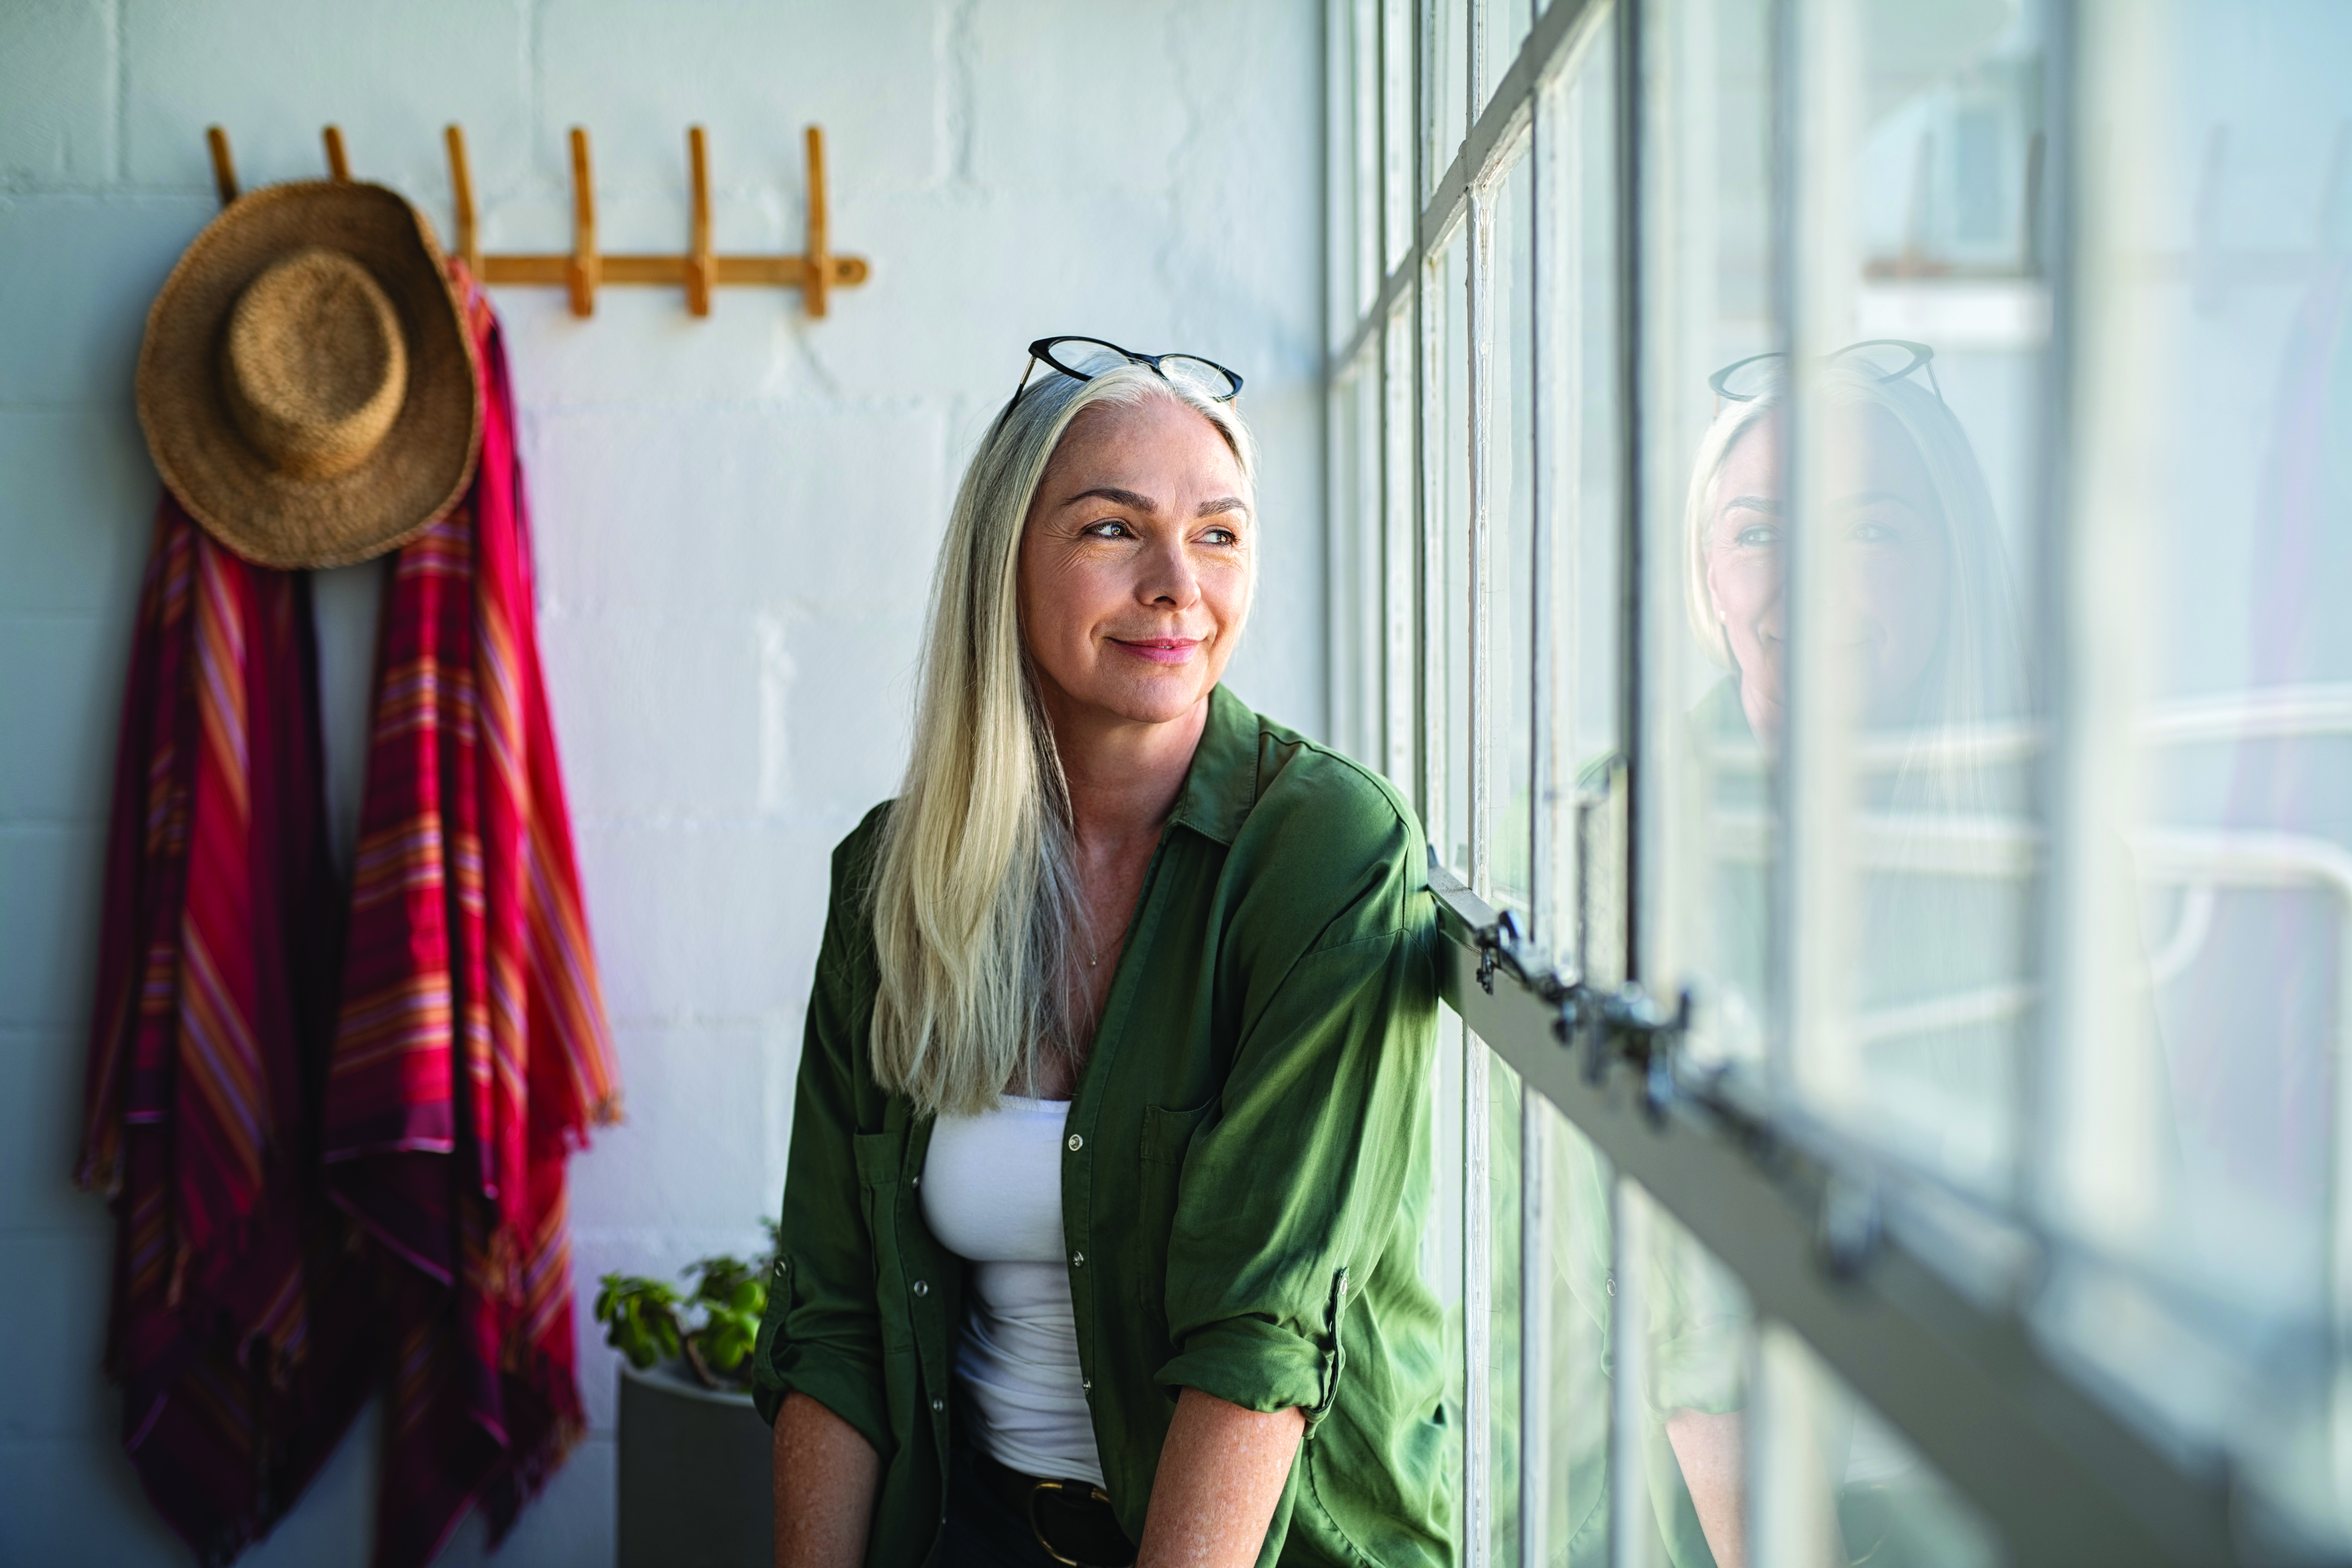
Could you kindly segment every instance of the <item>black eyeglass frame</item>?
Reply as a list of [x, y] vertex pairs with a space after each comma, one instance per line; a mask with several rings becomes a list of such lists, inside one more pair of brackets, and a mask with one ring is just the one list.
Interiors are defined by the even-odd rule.
[[[1930, 344], [1906, 340], [1878, 339], [1859, 341], [1823, 355], [1823, 363], [1834, 362], [1874, 347], [1892, 347], [1906, 351], [1912, 357], [1898, 369], [1881, 374], [1873, 371], [1874, 378], [1883, 383], [1904, 379], [1924, 368], [1939, 404], [1945, 400], [1932, 365], [1936, 352]], [[1731, 376], [1748, 366], [1769, 361], [1786, 361], [1789, 356], [1785, 351], [1773, 351], [1736, 361], [1710, 374], [1707, 384], [1712, 393], [1724, 402], [1752, 403], [1766, 395], [1762, 392], [1740, 394], [1729, 390], [1727, 384]]]
[[1206, 366], [1224, 376], [1230, 384], [1225, 394], [1211, 396], [1211, 402], [1231, 403], [1244, 387], [1244, 377], [1229, 368], [1198, 354], [1178, 352], [1151, 354], [1138, 353], [1103, 340], [1071, 334], [1037, 339], [1028, 345], [1029, 357], [1012, 399], [1007, 405], [1008, 411], [1024, 391], [1032, 370], [1041, 361], [1055, 371], [1080, 382], [1093, 380], [1095, 373], [1076, 369], [1055, 357], [1055, 351], [1064, 344], [1083, 343], [1105, 350], [1132, 363], [1142, 365], [1176, 385], [1162, 366], [1163, 360], [1186, 359]]

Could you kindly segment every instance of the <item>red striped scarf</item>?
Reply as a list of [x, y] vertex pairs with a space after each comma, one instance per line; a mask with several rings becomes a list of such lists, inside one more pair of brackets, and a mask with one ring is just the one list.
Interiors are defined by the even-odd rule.
[[168, 495], [161, 506], [140, 603], [116, 770], [79, 1180], [109, 1194], [118, 1227], [107, 1367], [125, 1387], [124, 1440], [134, 1467], [162, 1515], [207, 1561], [226, 1561], [265, 1532], [322, 1462], [364, 1394], [339, 1226], [313, 1181], [316, 1075], [331, 1025], [336, 909], [325, 844], [308, 580], [250, 566], [211, 540]]
[[159, 1510], [207, 1563], [231, 1559], [284, 1514], [378, 1382], [389, 1401], [376, 1560], [386, 1568], [425, 1563], [478, 1500], [500, 1538], [581, 1431], [565, 1216], [564, 1157], [617, 1110], [617, 1089], [538, 661], [528, 534], [503, 351], [488, 305], [456, 268], [481, 353], [486, 423], [479, 470], [464, 503], [400, 554], [385, 593], [366, 790], [337, 1008], [335, 939], [345, 929], [326, 856], [308, 580], [248, 565], [213, 542], [167, 496], [142, 589], [116, 773], [79, 1179], [108, 1192], [119, 1223], [109, 1369], [125, 1385], [125, 1446]]
[[464, 502], [399, 554], [382, 621], [371, 753], [353, 882], [341, 1014], [326, 1089], [323, 1146], [329, 1191], [391, 1255], [393, 1367], [377, 1561], [386, 1568], [425, 1563], [476, 1500], [488, 1501], [495, 1539], [581, 1434], [563, 1178], [566, 1154], [617, 1110], [617, 1080], [587, 930], [537, 650], [528, 530], [502, 342], [487, 303], [457, 269], [480, 351], [485, 416], [478, 473]]

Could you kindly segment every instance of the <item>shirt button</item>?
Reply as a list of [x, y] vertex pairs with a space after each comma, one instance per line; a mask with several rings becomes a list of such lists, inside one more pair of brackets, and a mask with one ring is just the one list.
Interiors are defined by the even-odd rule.
[[1083, 1136], [1073, 1132], [1066, 1140], [1066, 1148], [1073, 1152], [1076, 1152], [1082, 1149], [1084, 1142]]
[[930, 1408], [934, 1414], [944, 1413], [945, 1402], [942, 1397], [934, 1397], [930, 1402]]
[[1081, 1385], [1082, 1391], [1090, 1392], [1092, 1384], [1090, 1379], [1082, 1378]]
[[1083, 1268], [1086, 1261], [1085, 1254], [1081, 1251], [1072, 1253], [1072, 1266], [1076, 1268]]
[[919, 1298], [928, 1297], [929, 1289], [928, 1282], [919, 1279], [913, 1283], [912, 1289], [914, 1295]]

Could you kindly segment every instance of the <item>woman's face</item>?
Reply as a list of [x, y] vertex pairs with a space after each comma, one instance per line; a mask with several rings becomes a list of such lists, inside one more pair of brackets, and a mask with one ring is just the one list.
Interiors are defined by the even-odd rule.
[[[1929, 480], [1913, 444], [1892, 415], [1870, 407], [1834, 415], [1825, 521], [1850, 552], [1836, 574], [1834, 648], [1853, 661], [1866, 723], [1896, 723], [1911, 716], [1922, 679], [1942, 644], [1947, 626], [1950, 563]], [[1789, 523], [1784, 509], [1779, 416], [1768, 414], [1734, 442], [1718, 476], [1706, 542], [1706, 575], [1712, 607], [1740, 674], [1740, 692], [1749, 724], [1760, 739], [1778, 735], [1786, 714], [1787, 643], [1784, 547]]]
[[1136, 405], [1096, 405], [1074, 419], [1050, 461], [1027, 517], [1021, 550], [1019, 590], [1024, 637], [1051, 714], [1159, 724], [1179, 719], [1204, 700], [1222, 675], [1249, 608], [1255, 521], [1239, 466], [1221, 433], [1202, 415], [1168, 398], [1151, 397]]

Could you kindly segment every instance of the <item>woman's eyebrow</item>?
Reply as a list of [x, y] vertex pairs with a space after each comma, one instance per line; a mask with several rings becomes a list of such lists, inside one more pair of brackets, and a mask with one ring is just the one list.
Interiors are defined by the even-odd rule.
[[1738, 510], [1748, 510], [1770, 516], [1778, 516], [1782, 510], [1777, 499], [1756, 496], [1737, 496], [1724, 502], [1719, 510], [1725, 511]]
[[1152, 513], [1159, 510], [1156, 501], [1145, 495], [1121, 488], [1106, 486], [1094, 488], [1077, 493], [1062, 503], [1066, 507], [1087, 499], [1102, 499], [1142, 512]]
[[1204, 517], [1234, 511], [1247, 512], [1249, 509], [1245, 501], [1235, 496], [1226, 496], [1202, 502], [1197, 510], [1196, 516]]

